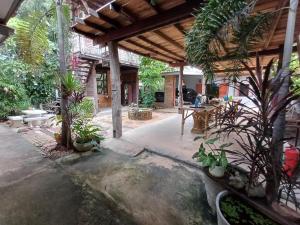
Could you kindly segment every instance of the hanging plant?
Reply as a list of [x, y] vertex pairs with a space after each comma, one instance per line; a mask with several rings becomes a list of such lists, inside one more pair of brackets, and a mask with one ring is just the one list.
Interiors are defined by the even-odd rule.
[[212, 80], [214, 75], [215, 63], [220, 60], [229, 59], [234, 61], [247, 58], [247, 52], [259, 41], [263, 38], [263, 34], [270, 24], [270, 19], [273, 15], [272, 13], [256, 14], [251, 14], [255, 5], [258, 0], [210, 0], [207, 4], [196, 13], [194, 25], [186, 37], [186, 48], [188, 60], [191, 64], [201, 66], [204, 73], [208, 80]]

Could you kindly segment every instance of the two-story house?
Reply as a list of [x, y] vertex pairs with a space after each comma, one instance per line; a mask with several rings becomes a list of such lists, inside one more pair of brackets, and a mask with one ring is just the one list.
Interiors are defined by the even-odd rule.
[[[72, 48], [71, 67], [74, 72], [81, 80], [85, 87], [86, 95], [94, 98], [97, 112], [103, 108], [111, 107], [112, 101], [112, 94], [111, 77], [109, 61], [109, 55], [107, 46], [94, 45], [93, 41], [79, 34], [73, 33], [72, 36]], [[122, 105], [127, 105], [133, 102], [137, 102], [139, 87], [138, 74], [139, 56], [131, 52], [126, 51], [122, 49], [118, 50], [119, 55], [121, 75], [121, 101]], [[85, 15], [82, 5], [76, 3], [76, 1], [71, 1], [72, 11], [74, 21], [80, 21]]]

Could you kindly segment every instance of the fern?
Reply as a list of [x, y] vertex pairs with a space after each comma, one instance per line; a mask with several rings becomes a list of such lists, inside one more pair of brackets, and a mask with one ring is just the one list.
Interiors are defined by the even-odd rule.
[[[53, 50], [53, 44], [50, 42], [56, 42], [56, 32], [54, 24], [56, 24], [56, 12], [55, 3], [44, 3], [40, 5], [34, 4], [38, 1], [32, 1], [30, 3], [33, 9], [32, 13], [29, 15], [23, 15], [20, 19], [14, 18], [11, 22], [10, 20], [10, 25], [15, 28], [15, 38], [19, 52], [18, 53], [20, 57], [24, 62], [32, 65], [37, 66], [41, 65], [45, 60], [45, 56], [49, 51]], [[65, 27], [65, 33], [68, 33], [68, 29], [70, 21], [70, 9], [68, 5], [63, 5], [63, 11]], [[66, 46], [69, 47], [68, 43]], [[22, 15], [22, 9], [21, 12]]]
[[26, 63], [34, 65], [41, 65], [44, 61], [44, 54], [49, 50], [48, 33], [47, 28], [40, 20], [39, 22], [40, 15], [34, 13], [33, 16], [23, 20], [19, 19], [16, 19], [15, 24], [16, 41], [19, 51], [19, 55], [23, 60]]

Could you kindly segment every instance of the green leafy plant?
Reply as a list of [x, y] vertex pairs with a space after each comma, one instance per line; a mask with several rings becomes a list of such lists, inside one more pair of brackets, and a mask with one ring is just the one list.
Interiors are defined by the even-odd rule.
[[247, 204], [236, 197], [231, 195], [228, 195], [221, 199], [220, 208], [223, 214], [228, 222], [233, 225], [277, 225], [277, 224], [265, 216], [260, 213], [256, 210]]
[[75, 136], [75, 139], [77, 143], [82, 143], [80, 144], [86, 143], [92, 141], [100, 142], [104, 138], [99, 134], [100, 130], [100, 129], [89, 123], [88, 124], [88, 120], [81, 119], [77, 119], [73, 124], [72, 129]]
[[237, 64], [240, 64], [239, 60], [247, 58], [247, 51], [262, 40], [262, 35], [270, 25], [270, 20], [273, 14], [272, 13], [254, 14], [252, 12], [257, 0], [210, 0], [196, 13], [193, 27], [186, 37], [186, 46], [188, 61], [194, 65], [201, 66], [208, 80], [213, 80], [214, 75], [215, 63], [220, 60], [231, 60], [233, 67], [238, 67]]
[[[198, 152], [194, 153], [193, 158], [196, 158], [198, 162], [202, 163], [202, 166], [207, 167], [213, 169], [217, 166], [220, 166], [226, 169], [228, 165], [228, 161], [226, 156], [225, 149], [226, 148], [232, 145], [232, 143], [228, 143], [222, 144], [218, 146], [215, 143], [220, 140], [219, 137], [215, 137], [207, 140], [205, 142], [201, 143]], [[203, 146], [207, 146], [211, 150], [208, 154], [205, 147]], [[198, 141], [199, 138], [194, 139]]]
[[146, 57], [142, 57], [140, 61], [139, 70], [139, 76], [144, 88], [141, 95], [142, 99], [142, 104], [146, 107], [153, 107], [155, 102], [155, 92], [162, 88], [163, 84], [163, 79], [161, 75], [163, 72], [171, 70], [166, 64]]
[[30, 104], [30, 100], [26, 92], [26, 89], [20, 78], [17, 74], [21, 74], [24, 68], [23, 64], [11, 61], [0, 61], [1, 70], [0, 71], [0, 118], [3, 119], [7, 118], [7, 116], [14, 115], [18, 114], [23, 109], [27, 108]]
[[83, 99], [80, 103], [71, 105], [71, 109], [73, 116], [74, 118], [74, 116], [78, 118], [92, 118], [94, 110], [94, 105], [91, 99], [83, 98]]
[[82, 90], [81, 89], [81, 85], [79, 80], [69, 71], [66, 75], [60, 78], [64, 89], [65, 93], [69, 96], [74, 92]]

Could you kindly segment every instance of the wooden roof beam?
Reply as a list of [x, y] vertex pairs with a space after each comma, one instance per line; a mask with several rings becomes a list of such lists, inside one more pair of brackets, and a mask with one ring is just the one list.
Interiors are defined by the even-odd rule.
[[116, 29], [121, 27], [121, 25], [116, 21], [112, 19], [105, 15], [101, 14], [101, 13], [96, 11], [92, 9], [89, 9], [89, 14], [100, 19], [101, 20], [109, 24], [114, 28], [116, 28]]
[[77, 27], [72, 27], [73, 31], [84, 36], [94, 40], [97, 36], [98, 35], [96, 35], [82, 31], [76, 28]]
[[107, 32], [107, 29], [99, 25], [89, 21], [78, 18], [75, 18], [75, 22], [79, 24], [84, 25], [97, 30], [103, 33]]
[[114, 2], [110, 5], [110, 9], [113, 10], [119, 14], [123, 15], [124, 16], [132, 23], [136, 22], [137, 21], [137, 17], [131, 12], [127, 9], [119, 4], [115, 2]]
[[185, 58], [175, 53], [161, 45], [158, 44], [148, 39], [142, 35], [141, 35], [136, 38], [138, 38], [146, 43], [150, 44], [152, 46], [156, 47], [156, 48], [161, 50], [176, 57], [181, 60], [185, 60], [183, 59]]
[[164, 59], [159, 58], [154, 56], [150, 56], [150, 54], [146, 54], [130, 49], [127, 47], [119, 43], [118, 42], [119, 47], [127, 51], [132, 52], [138, 55], [140, 55], [146, 57], [150, 57], [156, 60], [161, 61], [167, 63], [171, 63], [171, 61], [168, 61]]
[[178, 23], [179, 24], [174, 24], [174, 26], [178, 32], [180, 32], [184, 37], [186, 34], [184, 28]]
[[191, 0], [188, 2], [186, 2], [180, 5], [167, 10], [160, 14], [155, 15], [141, 20], [139, 20], [131, 25], [115, 30], [110, 31], [104, 35], [101, 36], [95, 39], [96, 44], [102, 43], [106, 43], [110, 41], [116, 40], [120, 41], [146, 32], [148, 31], [152, 31], [161, 27], [172, 24], [177, 23], [181, 20], [191, 17], [194, 10], [200, 6], [205, 0]]
[[168, 42], [177, 48], [181, 50], [185, 49], [184, 48], [184, 46], [183, 46], [177, 42], [175, 41], [171, 38], [162, 32], [158, 30], [154, 31], [153, 32], [161, 38]]
[[279, 10], [278, 14], [277, 14], [273, 24], [267, 36], [266, 36], [267, 38], [264, 45], [264, 49], [266, 49], [268, 48], [271, 41], [273, 37], [280, 20], [282, 16], [284, 9], [281, 8], [285, 7], [288, 4], [289, 0], [282, 0], [281, 2], [280, 0], [277, 6], [277, 9], [275, 10]]
[[152, 9], [153, 10], [154, 10], [156, 14], [158, 14], [162, 11], [158, 5], [156, 4], [153, 5], [151, 2], [151, 0], [144, 0], [144, 2], [146, 2]]
[[157, 51], [151, 48], [138, 43], [138, 42], [131, 40], [124, 40], [127, 42], [140, 48], [152, 53], [168, 59], [170, 59], [171, 63], [173, 61], [175, 62], [180, 61], [178, 59], [173, 57]]

